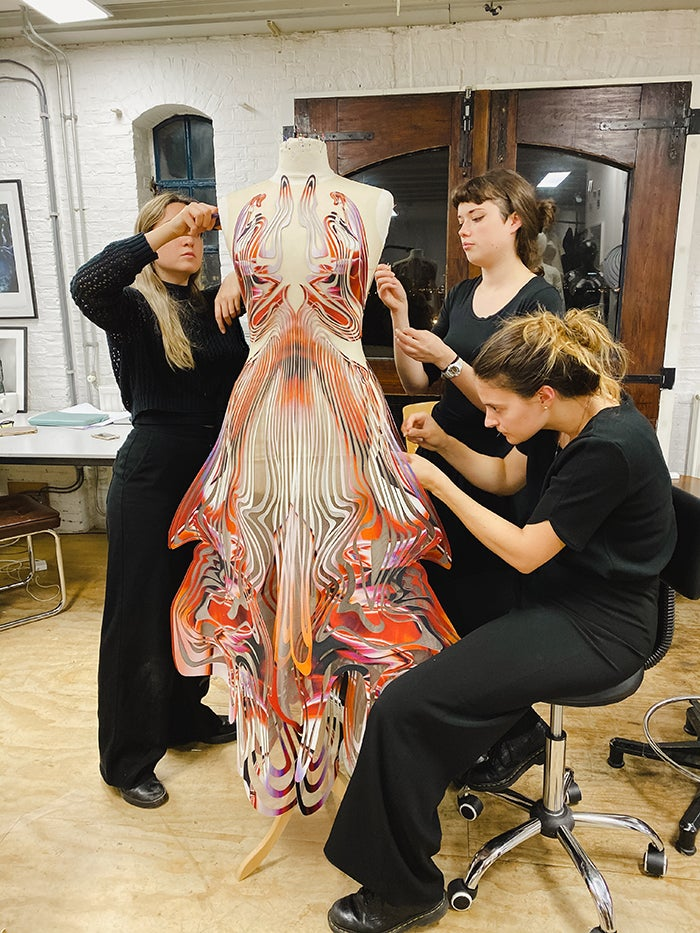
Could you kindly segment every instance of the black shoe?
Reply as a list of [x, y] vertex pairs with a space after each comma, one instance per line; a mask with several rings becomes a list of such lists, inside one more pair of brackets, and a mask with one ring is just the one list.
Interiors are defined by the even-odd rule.
[[227, 715], [217, 714], [218, 724], [214, 727], [213, 731], [203, 736], [199, 735], [180, 738], [174, 738], [169, 740], [168, 747], [178, 749], [186, 749], [198, 744], [205, 744], [210, 745], [223, 744], [235, 741], [237, 737], [236, 723], [230, 723]]
[[166, 789], [162, 783], [158, 780], [154, 774], [152, 774], [139, 784], [129, 788], [118, 788], [121, 797], [129, 804], [142, 808], [156, 808], [166, 803], [168, 799], [168, 794]]
[[447, 899], [444, 894], [438, 902], [431, 905], [394, 907], [369, 890], [363, 887], [358, 892], [339, 899], [333, 904], [328, 913], [328, 922], [331, 930], [335, 933], [401, 933], [415, 926], [422, 926], [438, 922], [448, 910]]
[[198, 740], [204, 744], [223, 744], [235, 741], [237, 738], [237, 732], [236, 723], [230, 723], [227, 715], [218, 715], [219, 725], [212, 734]]
[[477, 764], [459, 778], [470, 790], [499, 791], [507, 789], [534, 764], [543, 764], [545, 759], [545, 742], [547, 730], [546, 724], [539, 717], [527, 732], [516, 735], [507, 734], [491, 748], [485, 760]]

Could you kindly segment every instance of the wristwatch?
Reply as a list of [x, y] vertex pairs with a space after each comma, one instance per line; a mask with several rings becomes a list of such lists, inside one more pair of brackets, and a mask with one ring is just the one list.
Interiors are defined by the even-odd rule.
[[461, 373], [464, 366], [464, 361], [457, 355], [453, 361], [443, 370], [441, 372], [441, 377], [448, 380], [454, 379], [456, 377]]

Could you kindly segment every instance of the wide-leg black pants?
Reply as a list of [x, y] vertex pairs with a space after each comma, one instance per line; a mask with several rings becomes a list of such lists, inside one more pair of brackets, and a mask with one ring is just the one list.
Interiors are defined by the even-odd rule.
[[98, 702], [100, 771], [106, 783], [120, 787], [132, 787], [148, 776], [170, 745], [179, 744], [214, 733], [219, 722], [215, 714], [200, 702], [208, 688], [208, 678], [180, 676], [173, 662], [170, 628], [170, 606], [191, 561], [192, 546], [168, 549], [168, 529], [178, 505], [209, 453], [217, 436], [217, 429], [200, 426], [135, 425], [118, 453], [107, 498], [108, 560], [98, 674]]
[[637, 650], [612, 640], [604, 653], [597, 649], [565, 612], [544, 607], [517, 609], [484, 625], [389, 684], [371, 709], [359, 758], [325, 848], [327, 857], [334, 865], [396, 906], [433, 903], [439, 899], [445, 882], [432, 858], [440, 849], [441, 833], [437, 809], [452, 779], [472, 766], [535, 702], [554, 697], [591, 692], [614, 685], [639, 668], [646, 645]]

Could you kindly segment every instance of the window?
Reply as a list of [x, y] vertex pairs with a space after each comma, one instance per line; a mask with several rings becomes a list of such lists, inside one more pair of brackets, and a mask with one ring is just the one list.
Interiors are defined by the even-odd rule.
[[[155, 187], [158, 192], [175, 191], [207, 203], [216, 204], [216, 184], [214, 163], [213, 133], [211, 120], [194, 115], [177, 115], [162, 122], [153, 129], [153, 138], [155, 161]], [[220, 283], [220, 264], [218, 248], [218, 233], [212, 231], [204, 234], [204, 248], [203, 279], [206, 286]]]

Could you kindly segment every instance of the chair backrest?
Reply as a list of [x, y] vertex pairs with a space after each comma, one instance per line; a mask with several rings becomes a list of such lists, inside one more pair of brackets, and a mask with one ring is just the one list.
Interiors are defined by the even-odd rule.
[[672, 491], [678, 536], [673, 555], [661, 575], [662, 580], [683, 596], [690, 599], [700, 599], [700, 498], [679, 487], [673, 486]]
[[[410, 414], [418, 412], [425, 412], [430, 413], [438, 399], [406, 404], [402, 409], [404, 421]], [[418, 445], [405, 438], [406, 451], [410, 454], [415, 452]]]
[[666, 568], [662, 570], [658, 602], [658, 622], [656, 642], [652, 652], [645, 664], [645, 670], [653, 667], [665, 656], [672, 642], [675, 623], [675, 597], [676, 591], [686, 598], [697, 599], [700, 595], [700, 498], [679, 487], [673, 486], [672, 493], [677, 529], [677, 539], [673, 554]]

